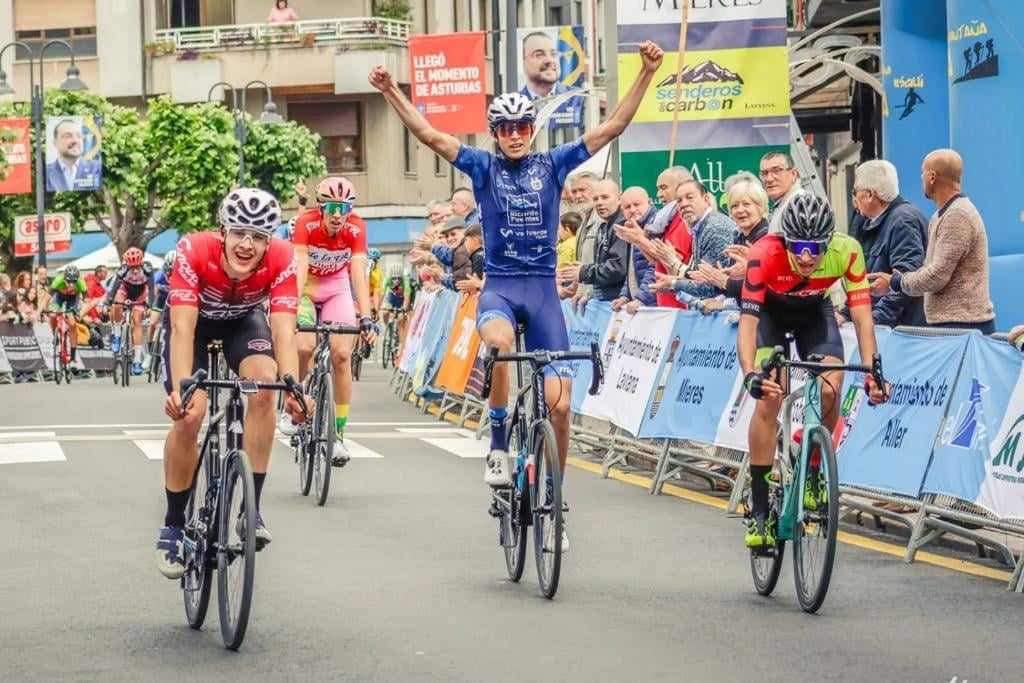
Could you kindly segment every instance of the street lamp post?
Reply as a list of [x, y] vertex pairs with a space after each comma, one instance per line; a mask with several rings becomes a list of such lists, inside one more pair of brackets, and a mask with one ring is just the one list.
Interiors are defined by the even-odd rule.
[[[75, 62], [74, 48], [66, 41], [54, 38], [43, 45], [37, 59], [31, 47], [24, 42], [14, 41], [7, 44], [0, 50], [0, 64], [5, 52], [12, 47], [19, 47], [27, 53], [29, 64], [31, 103], [31, 114], [36, 138], [35, 151], [35, 173], [38, 251], [38, 264], [46, 268], [45, 199], [45, 176], [44, 155], [45, 141], [43, 127], [44, 89], [44, 57], [47, 50], [54, 45], [66, 47], [71, 57], [71, 63], [66, 72], [66, 77], [60, 88], [67, 91], [80, 91], [87, 90], [87, 86], [80, 78], [80, 72]], [[9, 85], [6, 73], [0, 65], [0, 96], [15, 94], [14, 89]], [[35, 84], [35, 67], [38, 62], [39, 69], [39, 84]]]
[[230, 90], [232, 97], [232, 112], [235, 119], [235, 135], [239, 145], [239, 166], [238, 179], [239, 185], [244, 184], [245, 167], [244, 146], [247, 140], [248, 132], [244, 118], [244, 114], [246, 110], [246, 97], [248, 89], [255, 84], [261, 86], [265, 89], [267, 100], [259, 121], [269, 124], [281, 123], [283, 119], [277, 112], [277, 105], [273, 102], [271, 89], [263, 80], [254, 80], [245, 84], [240, 90], [240, 97], [241, 101], [239, 104], [239, 89], [224, 81], [218, 82], [212, 85], [208, 93], [207, 101], [212, 101], [213, 93], [218, 86]]

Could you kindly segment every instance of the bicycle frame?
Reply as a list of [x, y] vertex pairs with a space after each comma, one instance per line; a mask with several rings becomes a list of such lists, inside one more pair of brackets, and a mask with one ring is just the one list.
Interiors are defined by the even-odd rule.
[[[792, 540], [795, 521], [804, 517], [804, 494], [805, 478], [803, 474], [807, 470], [812, 439], [808, 437], [815, 429], [825, 429], [821, 421], [821, 379], [812, 375], [808, 377], [800, 392], [791, 392], [784, 401], [783, 408], [780, 413], [783, 432], [783, 456], [780, 461], [784, 494], [778, 529], [778, 535], [781, 540]], [[793, 453], [792, 420], [793, 405], [799, 398], [803, 399], [803, 436], [801, 440], [799, 457], [794, 462]], [[787, 367], [787, 386], [791, 386], [792, 374], [791, 369]]]

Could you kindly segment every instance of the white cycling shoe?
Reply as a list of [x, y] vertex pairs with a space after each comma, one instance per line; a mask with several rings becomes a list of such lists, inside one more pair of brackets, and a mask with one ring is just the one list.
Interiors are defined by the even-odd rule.
[[[545, 530], [544, 550], [552, 553], [555, 545], [554, 525], [549, 524]], [[561, 544], [561, 553], [564, 554], [568, 552], [570, 545], [566, 527], [563, 519], [563, 524]]]
[[494, 488], [503, 488], [510, 487], [512, 483], [508, 465], [508, 456], [505, 451], [495, 449], [490, 451], [485, 461], [485, 483]]
[[295, 434], [299, 426], [292, 422], [291, 416], [284, 412], [282, 412], [279, 418], [277, 428], [284, 436], [291, 436]]
[[337, 438], [334, 443], [333, 447], [332, 462], [332, 467], [343, 467], [348, 463], [351, 458], [351, 455], [344, 443], [340, 438]]

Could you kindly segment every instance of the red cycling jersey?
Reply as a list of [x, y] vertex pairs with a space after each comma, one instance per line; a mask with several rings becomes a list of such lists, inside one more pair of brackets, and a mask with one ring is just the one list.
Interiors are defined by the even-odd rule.
[[742, 293], [741, 308], [743, 313], [759, 317], [763, 307], [772, 307], [785, 313], [804, 314], [810, 308], [820, 305], [834, 283], [842, 280], [847, 296], [848, 307], [871, 306], [870, 287], [866, 277], [865, 261], [860, 244], [853, 238], [845, 234], [838, 233], [833, 235], [824, 254], [815, 270], [808, 278], [797, 273], [782, 236], [768, 234], [753, 245], [748, 254], [748, 266]]
[[177, 245], [177, 256], [169, 283], [168, 305], [196, 307], [203, 318], [219, 320], [228, 320], [241, 318], [268, 300], [270, 313], [295, 313], [298, 305], [296, 270], [291, 247], [286, 241], [271, 239], [262, 263], [254, 273], [242, 280], [232, 280], [221, 266], [223, 240], [218, 232], [203, 232], [183, 237]]
[[293, 243], [297, 246], [307, 246], [309, 254], [308, 271], [310, 275], [320, 278], [347, 272], [353, 255], [367, 252], [367, 238], [365, 221], [353, 212], [347, 216], [346, 223], [332, 238], [324, 227], [322, 212], [318, 207], [307, 210], [297, 217], [292, 237]]

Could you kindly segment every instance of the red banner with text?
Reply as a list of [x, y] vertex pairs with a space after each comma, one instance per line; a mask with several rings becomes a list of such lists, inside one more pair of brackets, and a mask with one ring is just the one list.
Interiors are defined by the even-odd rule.
[[0, 195], [28, 193], [32, 191], [30, 124], [30, 118], [1, 118], [0, 123], [0, 141], [2, 145], [7, 166], [0, 175]]
[[486, 108], [485, 34], [480, 32], [438, 35], [419, 35], [410, 37], [409, 43], [412, 102], [434, 127], [448, 134], [457, 135], [480, 133], [487, 131]]

